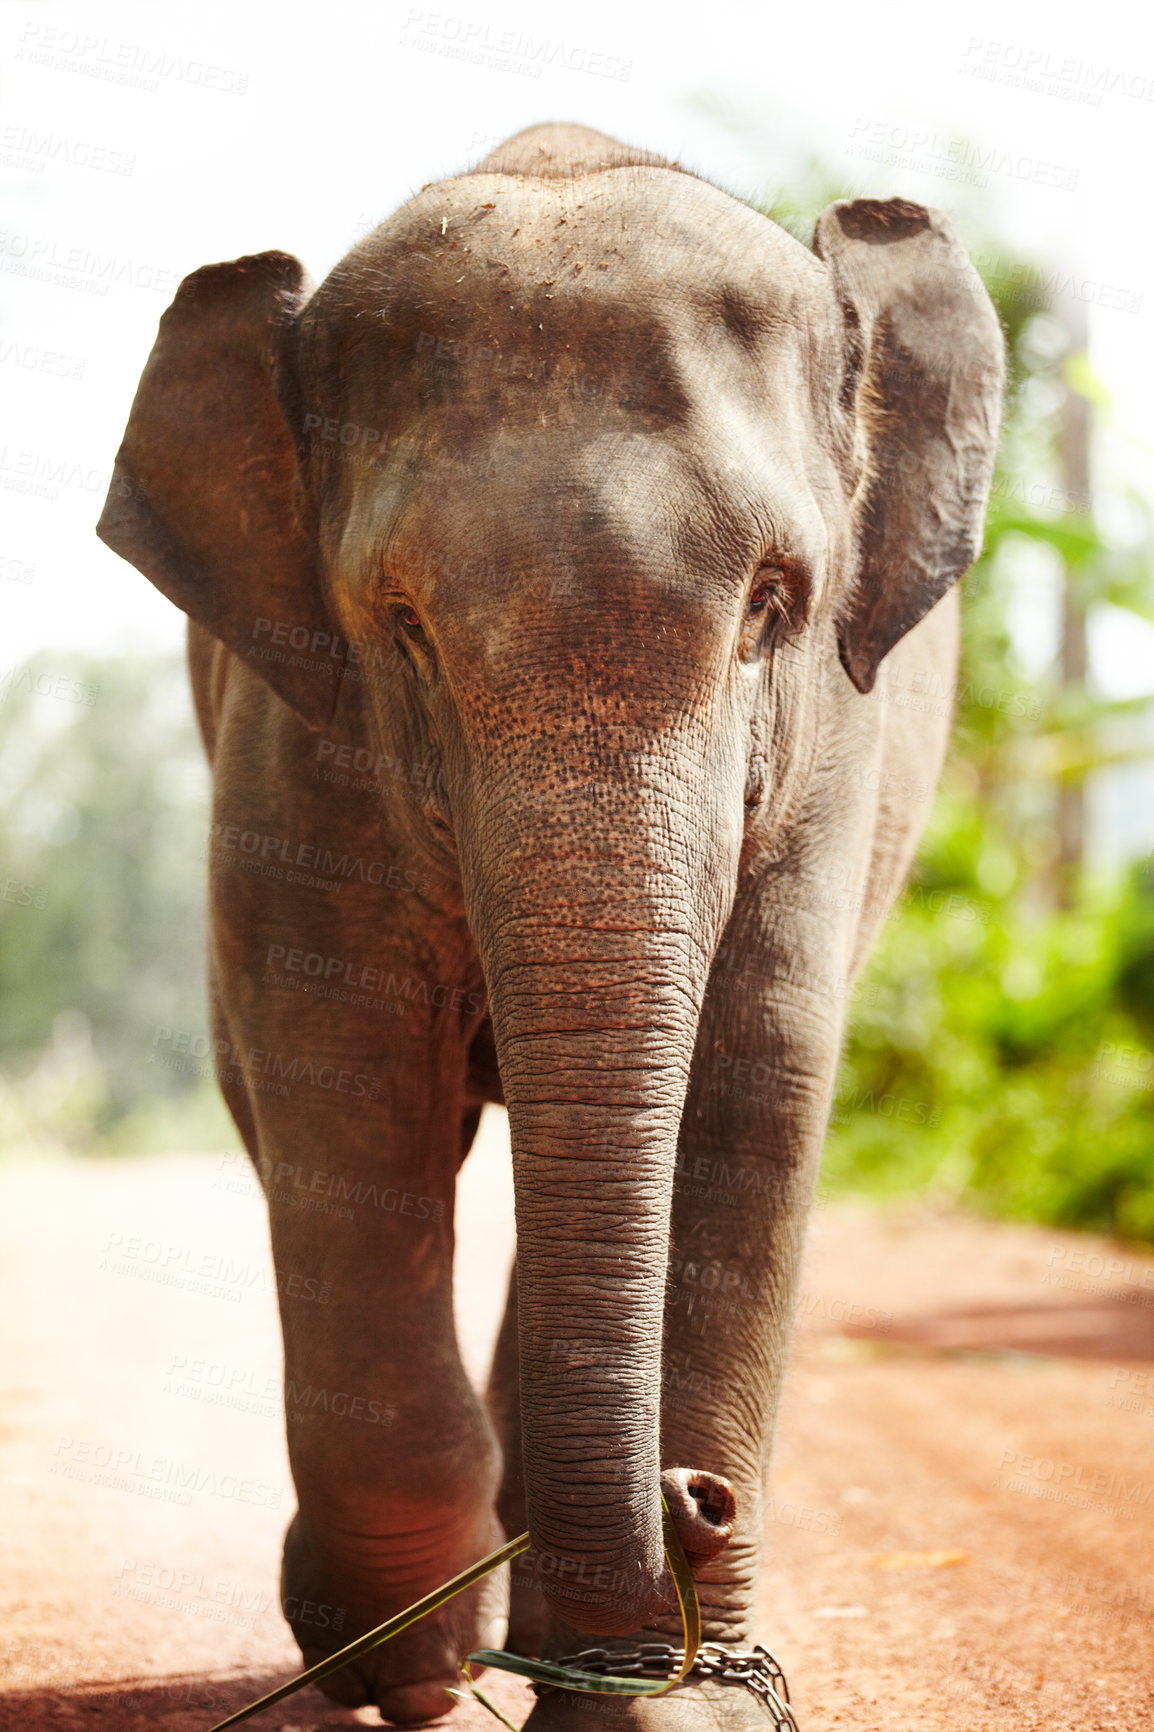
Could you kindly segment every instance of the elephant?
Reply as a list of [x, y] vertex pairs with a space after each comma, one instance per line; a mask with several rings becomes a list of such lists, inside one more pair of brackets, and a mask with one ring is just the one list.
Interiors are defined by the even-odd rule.
[[[460, 1655], [481, 1643], [546, 1657], [678, 1636], [662, 1541], [661, 1472], [686, 1465], [735, 1495], [731, 1543], [694, 1561], [705, 1637], [730, 1645], [750, 1639], [771, 1450], [803, 1246], [853, 982], [907, 873], [948, 742], [948, 704], [910, 702], [917, 689], [950, 692], [959, 654], [957, 581], [979, 553], [1004, 388], [1004, 345], [996, 313], [946, 214], [900, 198], [837, 201], [818, 218], [812, 246], [679, 165], [574, 124], [521, 131], [467, 172], [421, 189], [313, 288], [296, 259], [275, 250], [195, 270], [164, 314], [131, 409], [97, 533], [185, 612], [197, 718], [212, 766], [209, 994], [220, 1087], [266, 1192], [284, 1338], [287, 1434], [297, 1505], [284, 1541], [283, 1606], [306, 1662], [325, 1656], [527, 1527], [532, 1549], [512, 1567], [325, 1681], [331, 1696], [405, 1726], [441, 1716]], [[484, 1402], [463, 1373], [451, 1314], [454, 1183], [488, 1101], [509, 1111], [517, 1258]], [[543, 1693], [532, 1728], [760, 1723], [754, 1696], [693, 1676], [669, 1702]]]

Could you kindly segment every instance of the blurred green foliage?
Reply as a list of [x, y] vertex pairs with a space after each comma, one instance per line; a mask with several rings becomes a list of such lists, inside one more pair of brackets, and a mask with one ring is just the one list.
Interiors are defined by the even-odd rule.
[[163, 658], [55, 656], [9, 672], [0, 688], [0, 1143], [5, 1150], [169, 1148], [234, 1141], [210, 1079], [156, 1069], [154, 1041], [158, 1027], [205, 1029], [204, 889], [208, 775], [194, 720], [183, 656], [176, 652]]
[[1074, 909], [1039, 912], [1031, 904], [1029, 867], [1007, 844], [1004, 830], [974, 798], [963, 759], [948, 769], [911, 884], [891, 920], [855, 996], [824, 1168], [824, 1187], [886, 1195], [919, 1189], [944, 1202], [966, 1201], [994, 1214], [1154, 1239], [1154, 877], [1138, 865], [1118, 883], [1084, 895]]

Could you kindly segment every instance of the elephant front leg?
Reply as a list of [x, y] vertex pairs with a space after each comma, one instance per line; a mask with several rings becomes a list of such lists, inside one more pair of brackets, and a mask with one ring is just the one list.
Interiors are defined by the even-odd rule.
[[[452, 1316], [453, 1196], [461, 1127], [446, 1126], [445, 1146], [431, 1160], [423, 1138], [363, 1102], [354, 1122], [335, 1113], [330, 1102], [323, 1127], [294, 1115], [293, 1155], [262, 1154], [284, 1331], [286, 1426], [298, 1507], [286, 1537], [282, 1586], [284, 1609], [308, 1665], [425, 1595], [502, 1542], [494, 1511], [500, 1456], [489, 1421], [469, 1385], [459, 1357]], [[348, 1706], [374, 1702], [385, 1718], [401, 1725], [445, 1714], [461, 1656], [476, 1646], [500, 1644], [504, 1631], [504, 1584], [492, 1578], [324, 1682], [322, 1689]]]

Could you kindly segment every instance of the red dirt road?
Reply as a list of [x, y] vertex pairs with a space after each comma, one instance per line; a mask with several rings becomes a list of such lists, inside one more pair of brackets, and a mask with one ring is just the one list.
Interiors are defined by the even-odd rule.
[[[819, 1209], [811, 1235], [798, 1336], [772, 1477], [759, 1633], [783, 1659], [803, 1732], [993, 1732], [1149, 1732], [1154, 1718], [1154, 1257], [1101, 1240], [905, 1211], [883, 1216], [842, 1206]], [[272, 1272], [260, 1197], [240, 1158], [231, 1156], [9, 1168], [0, 1175], [5, 1334], [2, 1632], [0, 1636], [0, 1727], [196, 1732], [291, 1674], [298, 1660], [275, 1605], [280, 1538], [292, 1501], [279, 1406], [280, 1357]], [[468, 1366], [480, 1379], [501, 1306], [512, 1241], [508, 1160], [501, 1115], [492, 1112], [462, 1178], [458, 1305]], [[271, 1732], [329, 1732], [379, 1722], [304, 1692], [252, 1723]], [[493, 1694], [517, 1722], [531, 1699], [514, 1679], [489, 1678]], [[453, 1732], [488, 1732], [496, 1723], [473, 1708], [456, 1716]]]

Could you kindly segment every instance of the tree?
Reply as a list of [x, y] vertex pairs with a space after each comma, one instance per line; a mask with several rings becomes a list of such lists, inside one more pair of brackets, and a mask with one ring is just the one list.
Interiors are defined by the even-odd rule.
[[114, 1133], [145, 1100], [196, 1093], [204, 1079], [157, 1068], [155, 1036], [161, 1026], [201, 1032], [204, 1026], [204, 866], [208, 776], [193, 717], [183, 659], [175, 654], [161, 658], [56, 658], [49, 669], [38, 659], [5, 675], [0, 693], [0, 789], [3, 793], [4, 896], [0, 903], [0, 1051], [9, 1136], [40, 1142], [58, 1135], [80, 1149]]

